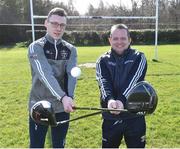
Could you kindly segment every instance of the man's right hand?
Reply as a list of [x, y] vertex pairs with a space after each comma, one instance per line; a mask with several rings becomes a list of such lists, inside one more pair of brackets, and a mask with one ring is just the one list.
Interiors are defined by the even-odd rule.
[[62, 98], [62, 102], [64, 107], [64, 111], [68, 113], [73, 112], [74, 112], [73, 107], [75, 107], [75, 105], [72, 98], [67, 96], [65, 96]]
[[[123, 103], [119, 100], [110, 99], [108, 102], [108, 109], [124, 109]], [[110, 113], [118, 115], [119, 113], [120, 115], [120, 111], [110, 111]]]

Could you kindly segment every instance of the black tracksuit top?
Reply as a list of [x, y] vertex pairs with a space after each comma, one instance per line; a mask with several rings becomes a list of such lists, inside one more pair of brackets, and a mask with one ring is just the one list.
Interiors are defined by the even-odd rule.
[[[130, 90], [137, 82], [142, 81], [144, 80], [147, 69], [147, 62], [144, 54], [143, 53], [129, 47], [130, 48], [126, 49], [122, 55], [117, 55], [112, 48], [109, 52], [108, 52], [104, 54], [97, 60], [96, 65], [96, 79], [97, 79], [100, 91], [101, 106], [105, 108], [107, 107], [107, 103], [109, 99], [119, 100], [123, 102], [125, 109], [126, 107], [126, 98]], [[119, 117], [121, 118], [125, 116], [126, 117], [131, 114], [120, 113], [119, 115], [110, 114], [109, 112], [103, 112], [103, 118], [106, 119], [113, 119]]]

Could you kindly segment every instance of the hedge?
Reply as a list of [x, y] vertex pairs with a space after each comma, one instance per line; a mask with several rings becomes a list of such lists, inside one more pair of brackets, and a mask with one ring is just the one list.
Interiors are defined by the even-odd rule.
[[[80, 31], [68, 31], [64, 34], [63, 38], [71, 43], [75, 45], [82, 46], [106, 45], [110, 44], [108, 43], [109, 31], [102, 32], [94, 31], [84, 31], [86, 32]], [[32, 41], [31, 32], [31, 26], [29, 25], [20, 26], [0, 25], [0, 45], [6, 45], [21, 42], [26, 42], [30, 43]], [[133, 44], [154, 44], [155, 40], [155, 31], [153, 30], [131, 30], [130, 32]], [[166, 29], [168, 30], [159, 30], [158, 33], [158, 44], [171, 44], [171, 43], [175, 44], [180, 43], [180, 30], [170, 30]], [[35, 34], [37, 39], [45, 35], [46, 32], [44, 27], [42, 26], [36, 26], [35, 29], [36, 29], [36, 33]]]

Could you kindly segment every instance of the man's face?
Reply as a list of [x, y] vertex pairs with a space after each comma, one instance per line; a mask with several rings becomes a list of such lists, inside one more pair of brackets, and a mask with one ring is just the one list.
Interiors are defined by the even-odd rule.
[[52, 15], [49, 19], [45, 21], [45, 26], [47, 30], [47, 32], [50, 36], [56, 40], [60, 39], [63, 35], [66, 27], [66, 23], [67, 23], [66, 17], [62, 16], [54, 15]]
[[110, 44], [113, 49], [116, 53], [120, 55], [121, 54], [123, 53], [125, 49], [127, 49], [130, 44], [131, 40], [132, 39], [128, 38], [128, 36], [127, 31], [124, 29], [116, 29], [114, 30], [113, 30], [110, 38], [109, 39]]

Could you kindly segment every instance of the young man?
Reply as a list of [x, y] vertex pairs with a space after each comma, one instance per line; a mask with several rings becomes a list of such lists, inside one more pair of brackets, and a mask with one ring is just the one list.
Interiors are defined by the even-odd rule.
[[[96, 76], [98, 83], [100, 91], [101, 97], [101, 106], [105, 108], [123, 109], [126, 108], [126, 98], [131, 88], [138, 82], [144, 80], [147, 68], [147, 64], [146, 59], [143, 53], [133, 49], [131, 49], [130, 45], [131, 41], [130, 34], [128, 28], [123, 24], [118, 24], [113, 26], [112, 26], [109, 40], [111, 47], [110, 51], [101, 56], [97, 61], [96, 66]], [[123, 135], [125, 141], [128, 148], [145, 148], [145, 139], [146, 127], [145, 120], [144, 116], [138, 116], [134, 114], [126, 113], [115, 112], [111, 111], [112, 112], [103, 112], [102, 117], [103, 115], [102, 134], [102, 148], [119, 148]]]
[[[50, 102], [55, 112], [56, 120], [60, 121], [69, 119], [69, 113], [73, 112], [73, 108], [74, 104], [73, 99], [76, 82], [77, 80], [71, 76], [70, 72], [72, 68], [76, 66], [77, 62], [77, 53], [76, 48], [67, 42], [62, 39], [66, 26], [67, 20], [66, 13], [63, 9], [59, 8], [55, 8], [50, 11], [46, 20], [45, 21], [45, 26], [47, 30], [47, 34], [45, 36], [34, 42], [29, 46], [28, 56], [31, 67], [32, 82], [32, 86], [29, 99], [29, 111], [36, 102], [43, 100], [46, 100]], [[29, 122], [30, 142], [30, 148], [44, 148], [45, 139], [48, 128], [48, 126], [44, 126], [36, 123], [30, 118]], [[52, 144], [54, 148], [63, 148], [65, 144], [65, 139], [69, 124], [63, 124], [63, 125], [51, 128]]]

